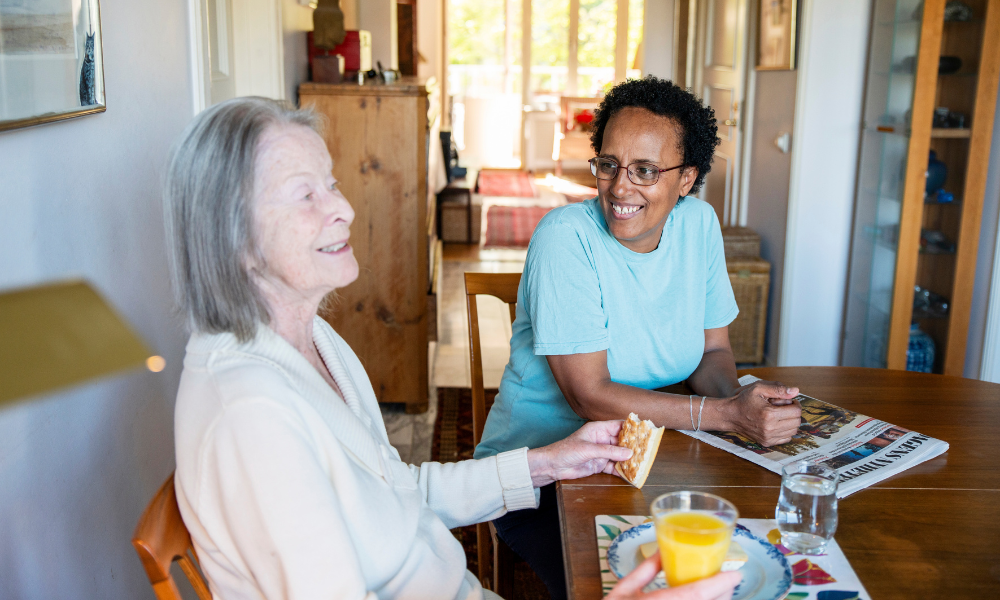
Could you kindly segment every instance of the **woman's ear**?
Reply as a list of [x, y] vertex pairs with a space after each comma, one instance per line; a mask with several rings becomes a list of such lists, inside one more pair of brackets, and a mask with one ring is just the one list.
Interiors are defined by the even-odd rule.
[[680, 184], [680, 196], [683, 197], [688, 195], [699, 175], [698, 167], [690, 166], [682, 169]]
[[256, 281], [263, 276], [266, 269], [266, 262], [258, 248], [252, 246], [243, 252], [241, 261], [244, 269], [251, 279]]

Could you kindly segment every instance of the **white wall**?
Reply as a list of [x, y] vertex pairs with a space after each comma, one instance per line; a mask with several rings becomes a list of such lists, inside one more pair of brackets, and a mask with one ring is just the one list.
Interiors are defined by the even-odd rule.
[[357, 17], [358, 29], [370, 31], [372, 36], [372, 62], [373, 68], [377, 68], [377, 61], [381, 62], [382, 66], [387, 69], [393, 69], [398, 68], [398, 50], [397, 15], [396, 0], [360, 0], [358, 4]]
[[811, 365], [837, 365], [839, 361], [852, 214], [854, 199], [871, 0], [803, 0], [801, 4], [798, 74], [783, 288], [781, 303], [778, 364], [782, 366]]
[[358, 25], [358, 4], [359, 0], [341, 0], [340, 4], [342, 12], [344, 13], [345, 25], [345, 30], [357, 30], [361, 28]]
[[753, 102], [747, 102], [745, 110], [752, 111], [752, 136], [749, 141], [750, 165], [747, 181], [746, 225], [761, 236], [761, 257], [771, 264], [767, 328], [765, 339], [765, 364], [776, 365], [781, 311], [782, 288], [785, 260], [791, 155], [781, 151], [773, 141], [781, 134], [791, 132], [794, 127], [795, 94], [798, 71], [757, 71], [755, 85], [746, 92], [752, 95]]
[[443, 4], [445, 0], [420, 0], [417, 4], [417, 41], [419, 53], [425, 58], [427, 62], [418, 61], [418, 76], [424, 78], [435, 77], [440, 85], [443, 81], [443, 41], [444, 37], [443, 26]]
[[282, 0], [282, 34], [284, 71], [284, 98], [298, 105], [298, 85], [309, 80], [306, 32], [313, 31], [313, 9], [299, 4], [298, 0]]
[[135, 523], [152, 494], [174, 467], [172, 414], [185, 336], [172, 314], [161, 212], [160, 183], [168, 148], [191, 117], [192, 105], [186, 2], [101, 1], [107, 99], [107, 113], [0, 134], [0, 290], [75, 276], [85, 277], [126, 317], [155, 351], [167, 359], [167, 370], [157, 375], [139, 370], [13, 405], [0, 406], [0, 598], [35, 599], [68, 598], [95, 599], [152, 598], [152, 593], [130, 539]]
[[664, 79], [672, 79], [674, 74], [674, 34], [675, 0], [646, 0], [644, 3], [642, 49], [642, 75], [651, 74]]

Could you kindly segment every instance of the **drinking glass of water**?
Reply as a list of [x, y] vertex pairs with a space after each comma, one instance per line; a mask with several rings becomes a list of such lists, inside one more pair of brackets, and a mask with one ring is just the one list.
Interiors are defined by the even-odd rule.
[[836, 471], [818, 462], [805, 460], [787, 464], [782, 471], [782, 485], [776, 512], [776, 519], [782, 538], [782, 545], [791, 550], [803, 554], [822, 554], [829, 540], [833, 538], [838, 522], [836, 490], [839, 476]]

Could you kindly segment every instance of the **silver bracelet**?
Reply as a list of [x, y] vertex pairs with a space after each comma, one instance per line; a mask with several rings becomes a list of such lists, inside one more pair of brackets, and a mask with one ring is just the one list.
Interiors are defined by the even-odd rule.
[[693, 401], [694, 395], [689, 395], [689, 410], [692, 429], [693, 431], [695, 427], [695, 424], [693, 416]]
[[707, 397], [702, 395], [702, 399], [700, 405], [699, 411], [699, 415], [696, 431], [700, 431], [700, 428], [702, 420], [702, 415], [705, 402]]

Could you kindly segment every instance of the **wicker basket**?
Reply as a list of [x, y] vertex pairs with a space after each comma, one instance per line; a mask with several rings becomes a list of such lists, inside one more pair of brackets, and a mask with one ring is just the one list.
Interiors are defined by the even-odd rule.
[[729, 337], [736, 363], [748, 363], [759, 364], [763, 362], [770, 274], [770, 263], [758, 258], [736, 258], [727, 260], [728, 271], [737, 304], [740, 312], [734, 322], [729, 325]]
[[743, 227], [723, 227], [722, 232], [724, 243], [724, 252], [727, 259], [734, 258], [756, 258], [760, 256], [760, 236], [751, 229]]
[[[440, 236], [443, 242], [469, 243], [475, 244], [479, 242], [481, 229], [481, 221], [482, 197], [477, 194], [472, 194], [468, 199], [454, 198], [450, 197], [441, 201], [439, 206], [440, 214]], [[471, 219], [469, 214], [470, 204], [472, 212]], [[469, 235], [471, 230], [471, 240]]]

